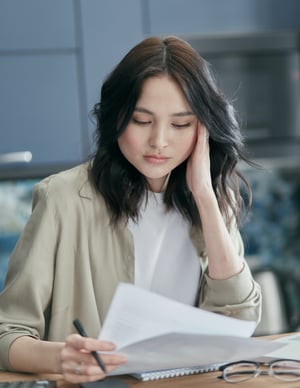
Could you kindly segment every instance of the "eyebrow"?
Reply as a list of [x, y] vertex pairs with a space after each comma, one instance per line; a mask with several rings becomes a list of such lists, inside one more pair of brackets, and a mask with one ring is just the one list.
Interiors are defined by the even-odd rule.
[[[172, 117], [180, 117], [191, 116], [195, 116], [195, 114], [191, 111], [181, 111], [183, 112], [179, 112], [171, 114]], [[154, 112], [151, 111], [145, 108], [141, 107], [136, 107], [134, 110], [134, 111], [148, 114], [154, 116]]]

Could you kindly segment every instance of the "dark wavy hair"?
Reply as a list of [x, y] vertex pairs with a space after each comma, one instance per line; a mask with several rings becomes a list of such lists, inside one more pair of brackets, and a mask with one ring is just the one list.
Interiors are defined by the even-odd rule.
[[[97, 122], [95, 137], [97, 147], [91, 165], [90, 174], [97, 190], [102, 194], [111, 214], [111, 222], [118, 222], [122, 217], [138, 220], [141, 201], [148, 189], [146, 178], [129, 163], [120, 151], [117, 140], [127, 126], [132, 116], [144, 82], [148, 78], [166, 74], [178, 84], [193, 112], [201, 123], [205, 125], [209, 133], [212, 184], [221, 211], [227, 223], [233, 214], [238, 224], [244, 207], [244, 201], [241, 195], [241, 181], [246, 190], [248, 205], [251, 201], [251, 190], [246, 180], [237, 168], [237, 163], [241, 160], [250, 163], [245, 154], [239, 126], [234, 114], [234, 109], [217, 86], [208, 64], [187, 42], [174, 36], [164, 37], [148, 37], [131, 49], [103, 82], [100, 100], [94, 107], [92, 112]], [[172, 171], [164, 195], [164, 201], [168, 209], [175, 208], [193, 225], [202, 225], [197, 208], [186, 181], [186, 160]]]

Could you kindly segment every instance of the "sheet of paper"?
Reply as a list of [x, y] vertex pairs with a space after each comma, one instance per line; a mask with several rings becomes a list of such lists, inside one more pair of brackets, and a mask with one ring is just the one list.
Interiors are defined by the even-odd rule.
[[120, 283], [115, 294], [102, 329], [99, 338], [112, 341], [120, 348], [137, 341], [172, 332], [225, 335], [248, 337], [252, 335], [256, 326], [255, 322], [240, 320], [213, 313], [180, 303], [130, 284]]
[[127, 359], [127, 363], [121, 366], [111, 373], [112, 375], [127, 374], [149, 371], [167, 369], [198, 366], [205, 366], [215, 364], [220, 364], [236, 360], [245, 359], [251, 359], [274, 349], [274, 344], [270, 341], [263, 341], [252, 338], [247, 338], [228, 336], [214, 336], [195, 334], [170, 333], [130, 345], [120, 349], [120, 352], [125, 355]]
[[255, 329], [255, 323], [227, 317], [209, 312], [177, 302], [129, 284], [121, 283], [117, 289], [99, 337], [104, 340], [109, 340], [116, 343], [117, 351], [127, 356], [127, 363], [110, 374], [124, 374], [136, 372], [222, 363], [240, 359], [253, 358], [271, 352], [282, 345], [269, 341], [265, 341], [249, 338]]
[[276, 358], [280, 358], [295, 359], [300, 361], [300, 333], [298, 334], [297, 334], [286, 336], [274, 341], [283, 345], [285, 345], [283, 347], [265, 355], [267, 357]]

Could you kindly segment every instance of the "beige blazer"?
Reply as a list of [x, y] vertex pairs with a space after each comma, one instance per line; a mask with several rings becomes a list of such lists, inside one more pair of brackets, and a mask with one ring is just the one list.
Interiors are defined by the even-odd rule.
[[[91, 336], [97, 337], [116, 288], [119, 282], [134, 282], [134, 250], [133, 237], [124, 222], [115, 227], [110, 227], [108, 211], [100, 194], [95, 191], [88, 178], [87, 163], [69, 170], [49, 177], [35, 186], [33, 193], [33, 211], [11, 257], [5, 287], [0, 296], [0, 369], [9, 369], [8, 352], [11, 343], [20, 336], [28, 335], [38, 338], [56, 341], [64, 341], [67, 335], [74, 331], [72, 324], [73, 318], [80, 318]], [[212, 280], [207, 275], [207, 263], [201, 231], [194, 228], [191, 232], [191, 237], [197, 249], [202, 269], [202, 274], [199, 280], [199, 307], [244, 319], [260, 321], [261, 294], [259, 287], [253, 280], [247, 264], [241, 273], [227, 280]], [[232, 229], [231, 234], [239, 254], [243, 256], [243, 246], [239, 232]]]

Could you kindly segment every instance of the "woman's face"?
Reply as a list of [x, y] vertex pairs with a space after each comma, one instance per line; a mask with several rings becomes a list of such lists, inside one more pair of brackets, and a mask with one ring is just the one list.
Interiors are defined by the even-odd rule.
[[169, 173], [180, 164], [189, 157], [195, 145], [197, 133], [197, 119], [186, 100], [179, 87], [172, 79], [165, 75], [163, 76], [156, 76], [148, 79], [144, 82], [141, 93], [130, 121], [127, 127], [118, 140], [119, 148], [124, 156], [139, 172], [145, 176], [152, 191], [160, 192]]

